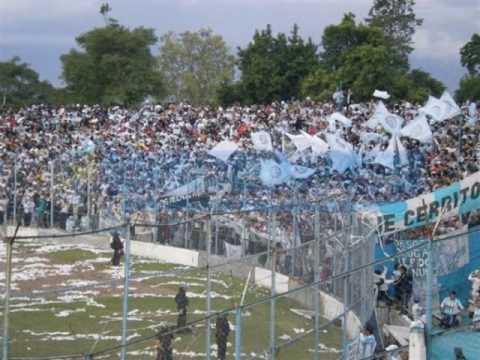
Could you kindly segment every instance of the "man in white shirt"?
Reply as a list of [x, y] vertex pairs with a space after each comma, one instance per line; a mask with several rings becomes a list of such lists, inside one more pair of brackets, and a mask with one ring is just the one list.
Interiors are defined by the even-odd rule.
[[451, 291], [448, 297], [443, 300], [440, 307], [443, 317], [440, 323], [447, 328], [449, 328], [458, 325], [457, 317], [461, 312], [464, 308], [460, 301], [456, 297], [456, 291]]

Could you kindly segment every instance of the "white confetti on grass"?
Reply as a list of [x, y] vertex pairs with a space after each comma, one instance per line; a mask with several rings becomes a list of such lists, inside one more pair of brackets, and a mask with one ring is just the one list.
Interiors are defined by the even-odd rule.
[[75, 313], [86, 312], [86, 309], [84, 308], [81, 308], [72, 310], [66, 310], [60, 311], [60, 312], [55, 314], [56, 317], [66, 317], [70, 316], [70, 315]]

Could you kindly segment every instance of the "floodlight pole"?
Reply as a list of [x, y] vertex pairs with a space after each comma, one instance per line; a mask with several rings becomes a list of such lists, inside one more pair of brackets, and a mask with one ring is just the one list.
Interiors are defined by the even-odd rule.
[[271, 289], [270, 312], [270, 359], [273, 360], [275, 359], [276, 351], [276, 301], [275, 297], [276, 293], [276, 262], [277, 256], [274, 235], [275, 230], [276, 226], [276, 217], [272, 207], [270, 211], [270, 215], [269, 240], [271, 244], [270, 248], [272, 253], [271, 260]]
[[317, 205], [315, 208], [314, 223], [314, 280], [316, 285], [314, 289], [314, 328], [315, 332], [314, 349], [314, 360], [320, 360], [320, 333], [319, 329], [320, 323], [320, 292], [320, 270], [319, 272], [320, 263], [320, 213]]

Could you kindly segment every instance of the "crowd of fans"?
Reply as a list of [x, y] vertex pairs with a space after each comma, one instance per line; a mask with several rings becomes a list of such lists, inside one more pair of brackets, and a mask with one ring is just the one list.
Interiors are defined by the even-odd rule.
[[[106, 108], [83, 105], [56, 108], [40, 105], [0, 114], [0, 199], [8, 198], [7, 214], [11, 217], [14, 209], [19, 222], [26, 226], [33, 224], [42, 227], [51, 225], [49, 215], [53, 212], [55, 224], [63, 228], [81, 227], [81, 215], [96, 215], [96, 219], [118, 218], [136, 213], [153, 213], [157, 222], [162, 222], [162, 208], [179, 200], [185, 200], [177, 211], [171, 208], [166, 213], [190, 211], [189, 207], [206, 210], [201, 200], [167, 198], [166, 194], [200, 178], [206, 179], [205, 193], [221, 193], [223, 197], [215, 196], [214, 205], [217, 210], [245, 209], [290, 202], [305, 203], [341, 193], [348, 194], [349, 204], [372, 204], [405, 200], [450, 184], [478, 171], [480, 132], [476, 106], [471, 104], [464, 106], [461, 114], [441, 122], [431, 121], [432, 140], [423, 142], [403, 135], [400, 140], [406, 151], [407, 161], [394, 161], [394, 166], [390, 167], [376, 161], [377, 155], [391, 144], [392, 135], [379, 125], [373, 129], [366, 126], [378, 106], [375, 102], [339, 107], [331, 103], [317, 103], [308, 99], [304, 101], [280, 102], [267, 105], [235, 106], [228, 108], [194, 107], [187, 104], [157, 105], [146, 103], [138, 112], [119, 107]], [[333, 134], [351, 145], [357, 157], [356, 165], [341, 171], [336, 170], [328, 153], [318, 155], [308, 149], [299, 151], [286, 134], [298, 134], [303, 132], [328, 142], [328, 136]], [[305, 260], [293, 263], [291, 254], [281, 251], [292, 246], [291, 237], [308, 238], [305, 234], [314, 232], [311, 221], [301, 222], [298, 235], [294, 226], [294, 215], [287, 212], [279, 215], [277, 268], [293, 275], [305, 276]], [[313, 175], [271, 188], [262, 183], [259, 175], [261, 159], [281, 160], [286, 154], [293, 163], [315, 170]], [[390, 304], [395, 300], [406, 310], [412, 291], [405, 266], [398, 268], [399, 277], [389, 282], [382, 270], [376, 273], [380, 300]], [[402, 103], [389, 106], [389, 112], [404, 119], [406, 126], [415, 119], [420, 111], [420, 106]], [[207, 152], [224, 139], [235, 142], [240, 148], [225, 161], [213, 157]], [[260, 131], [268, 133], [277, 152], [262, 152], [255, 148], [250, 134]], [[444, 320], [449, 327], [455, 324], [457, 309], [450, 311], [453, 295], [442, 303], [446, 315]], [[328, 117], [339, 110], [352, 124], [331, 123]], [[267, 221], [252, 221], [252, 229], [264, 234], [268, 232]], [[459, 219], [453, 218], [443, 223], [440, 232], [458, 228]], [[477, 292], [473, 302], [476, 326], [480, 323], [478, 296]], [[372, 333], [366, 330], [361, 341], [374, 349]], [[114, 247], [117, 255], [111, 261], [118, 266], [121, 255], [121, 243]], [[395, 288], [397, 299], [390, 299], [386, 293], [391, 282]], [[159, 343], [160, 351], [169, 351], [171, 338]], [[332, 216], [323, 222], [332, 222]]]
[[[0, 115], [0, 198], [8, 197], [12, 208], [16, 189], [17, 213], [27, 226], [33, 221], [40, 226], [47, 226], [52, 198], [56, 221], [65, 228], [68, 216], [97, 211], [132, 212], [159, 207], [160, 199], [169, 191], [203, 176], [216, 190], [226, 183], [228, 190], [216, 204], [217, 208], [243, 208], [284, 201], [292, 198], [313, 200], [341, 190], [351, 195], [353, 203], [381, 203], [407, 199], [456, 181], [478, 170], [478, 126], [471, 106], [462, 108], [467, 116], [460, 116], [432, 125], [433, 140], [426, 144], [404, 136], [401, 141], [407, 152], [408, 162], [389, 168], [375, 162], [375, 154], [388, 146], [391, 135], [379, 125], [373, 131], [365, 125], [376, 109], [375, 102], [343, 107], [343, 114], [353, 122], [350, 128], [338, 123], [332, 128], [326, 118], [337, 110], [333, 104], [321, 104], [308, 100], [302, 102], [274, 103], [269, 105], [237, 106], [226, 108], [195, 107], [185, 104], [156, 105], [146, 104], [138, 111], [131, 111], [120, 107], [106, 108], [82, 105], [57, 108], [39, 105]], [[298, 164], [314, 169], [315, 173], [308, 178], [271, 188], [264, 187], [258, 177], [259, 159], [275, 155], [260, 153], [254, 149], [250, 135], [262, 129], [271, 135], [274, 148], [286, 152]], [[324, 138], [332, 133], [351, 144], [359, 159], [358, 164], [342, 173], [334, 169], [328, 156], [317, 156], [306, 150], [300, 153], [284, 134], [297, 134], [301, 131]], [[238, 143], [239, 149], [226, 162], [210, 157], [207, 152], [219, 142], [227, 139]], [[405, 119], [405, 125], [415, 117], [418, 107], [407, 103], [392, 105], [389, 110]]]

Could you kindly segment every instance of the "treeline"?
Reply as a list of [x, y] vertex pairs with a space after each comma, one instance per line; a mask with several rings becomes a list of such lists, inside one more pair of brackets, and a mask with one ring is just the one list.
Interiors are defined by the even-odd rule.
[[[413, 50], [413, 34], [424, 21], [416, 16], [414, 9], [415, 0], [375, 0], [366, 20], [358, 21], [353, 13], [345, 14], [341, 22], [325, 28], [319, 45], [302, 37], [296, 24], [289, 34], [275, 33], [270, 25], [255, 32], [251, 41], [243, 48], [238, 48], [234, 56], [221, 36], [208, 29], [178, 34], [170, 32], [158, 38], [153, 29], [141, 27], [130, 29], [109, 16], [112, 8], [104, 3], [100, 10], [106, 24], [76, 37], [79, 50], [73, 49], [61, 56], [63, 88], [54, 88], [50, 83], [39, 80], [38, 74], [18, 58], [0, 63], [0, 106], [20, 106], [35, 103], [67, 104], [71, 103], [136, 105], [148, 96], [158, 101], [184, 101], [193, 104], [239, 104], [268, 103], [274, 101], [310, 98], [317, 100], [328, 100], [337, 88], [348, 90], [354, 101], [369, 100], [375, 89], [388, 90], [395, 100], [405, 100], [415, 103], [425, 101], [428, 95], [440, 96], [445, 86], [425, 71], [410, 68], [409, 56]], [[461, 51], [461, 63], [469, 72], [461, 81], [456, 96], [458, 101], [480, 100], [480, 35], [475, 33]], [[152, 54], [152, 46], [160, 44], [159, 54]]]

